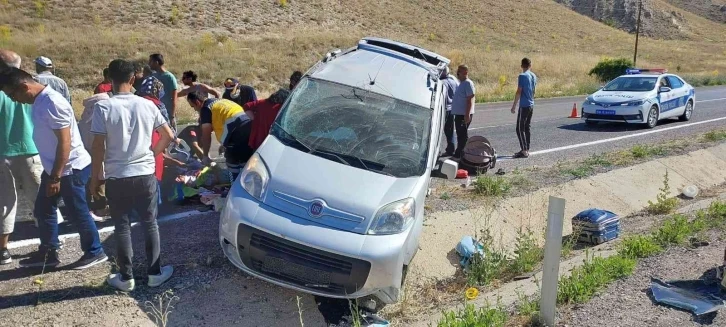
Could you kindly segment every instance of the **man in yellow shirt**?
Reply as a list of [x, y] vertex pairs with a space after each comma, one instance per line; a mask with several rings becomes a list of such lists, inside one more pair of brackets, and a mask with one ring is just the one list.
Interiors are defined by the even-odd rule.
[[209, 150], [211, 146], [211, 135], [213, 131], [220, 143], [225, 149], [224, 155], [227, 167], [235, 180], [241, 168], [255, 151], [248, 144], [251, 127], [251, 119], [240, 105], [232, 101], [224, 99], [209, 98], [205, 92], [199, 91], [194, 91], [187, 94], [187, 101], [200, 115], [199, 124], [201, 133], [199, 141], [203, 152], [202, 162], [206, 164], [212, 163], [209, 157]]

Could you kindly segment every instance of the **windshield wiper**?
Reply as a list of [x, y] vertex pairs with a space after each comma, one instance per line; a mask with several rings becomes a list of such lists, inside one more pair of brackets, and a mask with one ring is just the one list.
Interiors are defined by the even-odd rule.
[[312, 152], [311, 148], [301, 142], [291, 134], [284, 129], [279, 123], [275, 122], [274, 125], [277, 129], [283, 133], [284, 133], [284, 138], [287, 142], [292, 143], [287, 145], [293, 146], [308, 153]]
[[359, 168], [365, 169], [365, 170], [383, 174], [389, 176], [394, 176], [388, 172], [382, 171], [386, 166], [382, 164], [362, 159], [356, 156], [339, 153], [327, 150], [321, 150], [317, 149], [313, 151], [316, 152], [336, 157], [343, 163], [347, 165], [352, 166], [351, 162], [357, 162]]

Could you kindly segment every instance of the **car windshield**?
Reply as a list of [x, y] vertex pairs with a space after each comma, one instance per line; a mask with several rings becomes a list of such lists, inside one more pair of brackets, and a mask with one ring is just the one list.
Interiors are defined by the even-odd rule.
[[657, 77], [618, 77], [606, 85], [602, 90], [605, 91], [620, 91], [639, 92], [650, 91], [654, 89], [657, 81]]
[[309, 153], [350, 166], [400, 178], [423, 175], [426, 170], [432, 113], [430, 109], [357, 88], [311, 78], [305, 78], [299, 83], [282, 109], [270, 133], [283, 143]]

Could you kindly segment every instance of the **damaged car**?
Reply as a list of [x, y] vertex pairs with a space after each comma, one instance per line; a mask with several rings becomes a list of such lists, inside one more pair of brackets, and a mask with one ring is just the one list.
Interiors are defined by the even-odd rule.
[[238, 268], [256, 277], [281, 286], [320, 296], [350, 299], [367, 298], [389, 304], [399, 301], [407, 269], [417, 251], [423, 224], [424, 203], [437, 157], [445, 113], [442, 83], [439, 78], [450, 62], [447, 58], [418, 47], [385, 39], [364, 38], [353, 48], [329, 52], [305, 74], [282, 107], [266, 140], [246, 165], [231, 189], [219, 225], [221, 246], [226, 257]]

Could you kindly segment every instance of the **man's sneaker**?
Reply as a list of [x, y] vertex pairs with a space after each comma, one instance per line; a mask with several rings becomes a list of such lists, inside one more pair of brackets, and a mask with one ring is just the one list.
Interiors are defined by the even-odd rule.
[[30, 257], [19, 261], [19, 266], [27, 268], [34, 267], [55, 267], [59, 265], [60, 261], [56, 250], [39, 250], [39, 251], [32, 253]]
[[161, 267], [161, 273], [158, 275], [148, 275], [148, 286], [151, 287], [157, 287], [161, 285], [170, 279], [172, 275], [174, 270], [172, 266], [168, 265], [166, 266]]
[[8, 250], [6, 249], [2, 249], [0, 252], [0, 264], [9, 264], [12, 262], [12, 258]]
[[89, 268], [96, 265], [104, 262], [108, 260], [108, 256], [103, 252], [97, 255], [93, 255], [89, 253], [86, 253], [75, 263], [72, 266], [74, 270], [80, 270]]
[[129, 280], [125, 281], [121, 280], [121, 274], [110, 274], [107, 279], [107, 283], [111, 286], [119, 290], [126, 292], [130, 292], [134, 290], [135, 286], [135, 281], [133, 278]]

